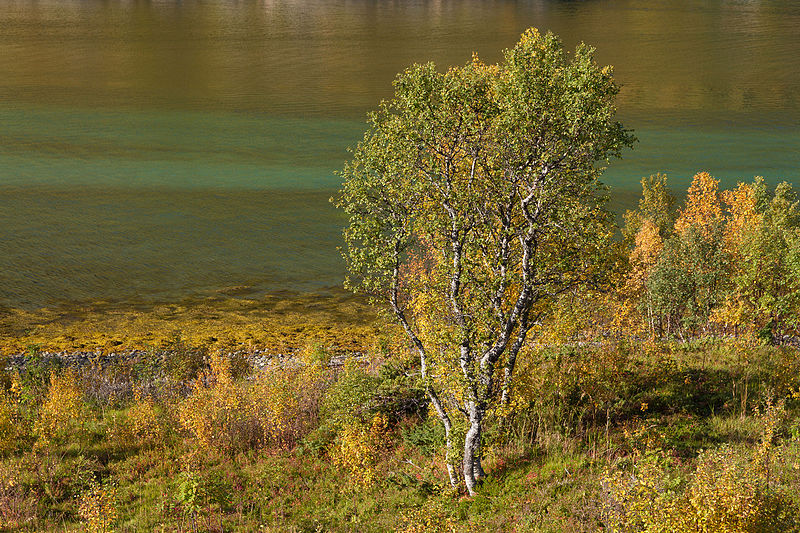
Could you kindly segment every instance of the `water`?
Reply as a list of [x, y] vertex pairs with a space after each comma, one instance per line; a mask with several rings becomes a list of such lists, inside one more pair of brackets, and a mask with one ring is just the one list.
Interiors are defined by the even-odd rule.
[[623, 88], [618, 100], [621, 121], [635, 131], [641, 142], [605, 173], [619, 206], [633, 201], [640, 176], [667, 171], [675, 188], [684, 190], [695, 171], [708, 170], [728, 186], [758, 174], [774, 184], [783, 178], [800, 185], [800, 5], [790, 1], [715, 1], [699, 3], [687, 0], [569, 1], [410, 1], [389, 3], [369, 1], [193, 1], [5, 0], [0, 5], [0, 305], [30, 307], [88, 300], [133, 301], [175, 299], [236, 291], [255, 294], [283, 289], [314, 290], [342, 283], [343, 265], [336, 250], [343, 221], [327, 201], [339, 185], [335, 173], [363, 131], [365, 113], [390, 94], [392, 77], [409, 63], [433, 60], [439, 65], [464, 64], [473, 50], [492, 62], [530, 25], [556, 32], [570, 49], [581, 40], [596, 46], [598, 62], [612, 65]]

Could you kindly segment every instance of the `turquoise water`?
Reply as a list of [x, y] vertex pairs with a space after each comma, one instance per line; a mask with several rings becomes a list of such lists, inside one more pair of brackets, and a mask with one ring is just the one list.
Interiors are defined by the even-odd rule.
[[338, 182], [332, 172], [343, 163], [346, 145], [354, 143], [363, 132], [363, 121], [328, 118], [305, 119], [218, 111], [132, 110], [69, 110], [27, 106], [13, 109], [0, 109], [0, 158], [2, 162], [3, 184], [9, 186], [98, 187], [201, 189], [334, 189]]
[[675, 189], [684, 190], [695, 171], [708, 170], [727, 186], [762, 174], [770, 184], [785, 179], [800, 185], [800, 6], [792, 2], [594, 1], [399, 2], [337, 1], [102, 2], [98, 0], [7, 1], [0, 3], [0, 305], [31, 307], [97, 299], [125, 302], [217, 294], [233, 290], [254, 294], [284, 289], [315, 290], [340, 284], [344, 270], [337, 251], [342, 220], [327, 201], [339, 185], [335, 173], [363, 131], [365, 113], [390, 94], [394, 73], [413, 62], [435, 60], [440, 66], [466, 62], [473, 49], [492, 62], [530, 25], [555, 31], [570, 48], [582, 39], [596, 47], [598, 62], [613, 65], [622, 89], [618, 101], [620, 118], [641, 141], [605, 173], [618, 209], [633, 203], [641, 176], [666, 171]]

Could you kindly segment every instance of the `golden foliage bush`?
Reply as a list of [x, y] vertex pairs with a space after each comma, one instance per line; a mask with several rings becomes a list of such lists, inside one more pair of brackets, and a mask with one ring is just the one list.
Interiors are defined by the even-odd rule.
[[83, 400], [83, 394], [76, 372], [71, 369], [67, 369], [60, 372], [51, 371], [48, 391], [39, 411], [39, 417], [35, 429], [38, 436], [45, 442], [50, 440], [57, 439], [83, 429], [89, 413], [88, 407]]
[[134, 398], [134, 402], [123, 416], [116, 418], [109, 429], [109, 439], [120, 447], [133, 445], [139, 447], [153, 447], [162, 444], [166, 435], [166, 424], [157, 407], [152, 397], [143, 395], [137, 391]]
[[100, 484], [94, 481], [89, 487], [81, 496], [78, 505], [78, 513], [83, 523], [87, 533], [105, 533], [113, 530], [113, 526], [117, 519], [116, 498], [116, 491], [112, 484]]
[[211, 356], [209, 371], [205, 372], [195, 381], [193, 393], [180, 404], [178, 414], [180, 424], [196, 441], [198, 445], [204, 448], [214, 447], [224, 451], [233, 451], [241, 441], [243, 426], [248, 418], [245, 409], [247, 404], [242, 389], [232, 380], [230, 360], [222, 355]]
[[291, 446], [316, 423], [323, 387], [323, 366], [319, 363], [311, 362], [295, 367], [283, 367], [263, 371], [251, 381], [233, 381], [230, 359], [218, 354], [212, 357], [210, 371], [199, 378], [195, 384], [193, 394], [181, 403], [178, 412], [180, 425], [203, 447], [213, 447], [225, 451], [264, 445]]
[[339, 440], [333, 451], [333, 460], [336, 465], [345, 469], [349, 474], [354, 487], [368, 487], [377, 481], [378, 472], [377, 468], [381, 456], [386, 449], [387, 443], [388, 422], [385, 416], [378, 414], [369, 423], [362, 423], [354, 421], [344, 427], [339, 436]]
[[702, 454], [684, 490], [679, 490], [675, 478], [660, 462], [653, 460], [659, 454], [648, 454], [636, 462], [632, 473], [617, 471], [608, 476], [605, 481], [609, 496], [606, 508], [608, 526], [615, 532], [758, 533], [798, 531], [799, 510], [772, 463], [784, 449], [772, 447], [775, 430], [783, 410], [783, 404], [768, 404], [761, 414], [763, 429], [760, 444], [748, 454], [726, 445]]

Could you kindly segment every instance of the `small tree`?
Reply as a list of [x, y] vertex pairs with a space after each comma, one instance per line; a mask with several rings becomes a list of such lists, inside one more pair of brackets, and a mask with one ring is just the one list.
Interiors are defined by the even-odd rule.
[[[369, 116], [369, 128], [343, 172], [344, 186], [335, 202], [349, 214], [345, 255], [350, 273], [346, 286], [387, 301], [395, 319], [401, 324], [418, 355], [428, 398], [445, 429], [450, 482], [456, 486], [462, 478], [470, 495], [475, 493], [477, 480], [482, 477], [481, 438], [487, 411], [507, 397], [518, 353], [555, 296], [580, 286], [602, 284], [605, 272], [602, 265], [613, 230], [613, 217], [606, 211], [604, 189], [598, 182], [602, 163], [635, 140], [615, 119], [614, 98], [618, 91], [609, 67], [599, 68], [592, 59], [593, 49], [581, 43], [570, 60], [556, 36], [529, 29], [498, 65], [486, 65], [476, 57], [464, 66], [439, 73], [433, 64], [411, 66], [395, 79], [395, 97]], [[463, 435], [461, 477], [456, 473], [453, 441]]]
[[642, 191], [642, 196], [637, 210], [628, 210], [623, 216], [625, 223], [622, 232], [625, 239], [629, 244], [633, 244], [643, 224], [648, 221], [656, 228], [660, 239], [664, 240], [671, 234], [676, 217], [675, 208], [676, 198], [667, 185], [667, 178], [665, 174], [658, 173], [641, 179]]
[[726, 303], [727, 316], [735, 323], [754, 330], [762, 330], [774, 343], [783, 334], [795, 331], [800, 327], [800, 204], [791, 185], [785, 182], [778, 184], [773, 195], [767, 193], [762, 179], [757, 178], [752, 185], [740, 184], [736, 190], [728, 194], [732, 215], [728, 230], [730, 253], [734, 259], [731, 274], [733, 285]]

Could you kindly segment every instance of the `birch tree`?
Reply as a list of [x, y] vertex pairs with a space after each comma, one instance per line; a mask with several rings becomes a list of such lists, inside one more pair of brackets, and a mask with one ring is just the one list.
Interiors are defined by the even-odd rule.
[[602, 284], [604, 277], [603, 261], [614, 230], [613, 218], [605, 208], [605, 190], [598, 181], [605, 163], [635, 141], [616, 119], [614, 100], [618, 90], [609, 67], [599, 67], [593, 59], [593, 49], [581, 43], [569, 56], [556, 36], [529, 29], [498, 64], [487, 65], [475, 56], [466, 65], [439, 72], [433, 64], [412, 65], [394, 80], [394, 96], [369, 115], [368, 128], [343, 171], [344, 186], [334, 201], [349, 217], [343, 253], [350, 273], [345, 285], [385, 302], [417, 354], [428, 399], [445, 430], [449, 477], [453, 486], [463, 483], [471, 496], [483, 476], [481, 443], [487, 413], [507, 399], [519, 353], [557, 295], [581, 286]]

